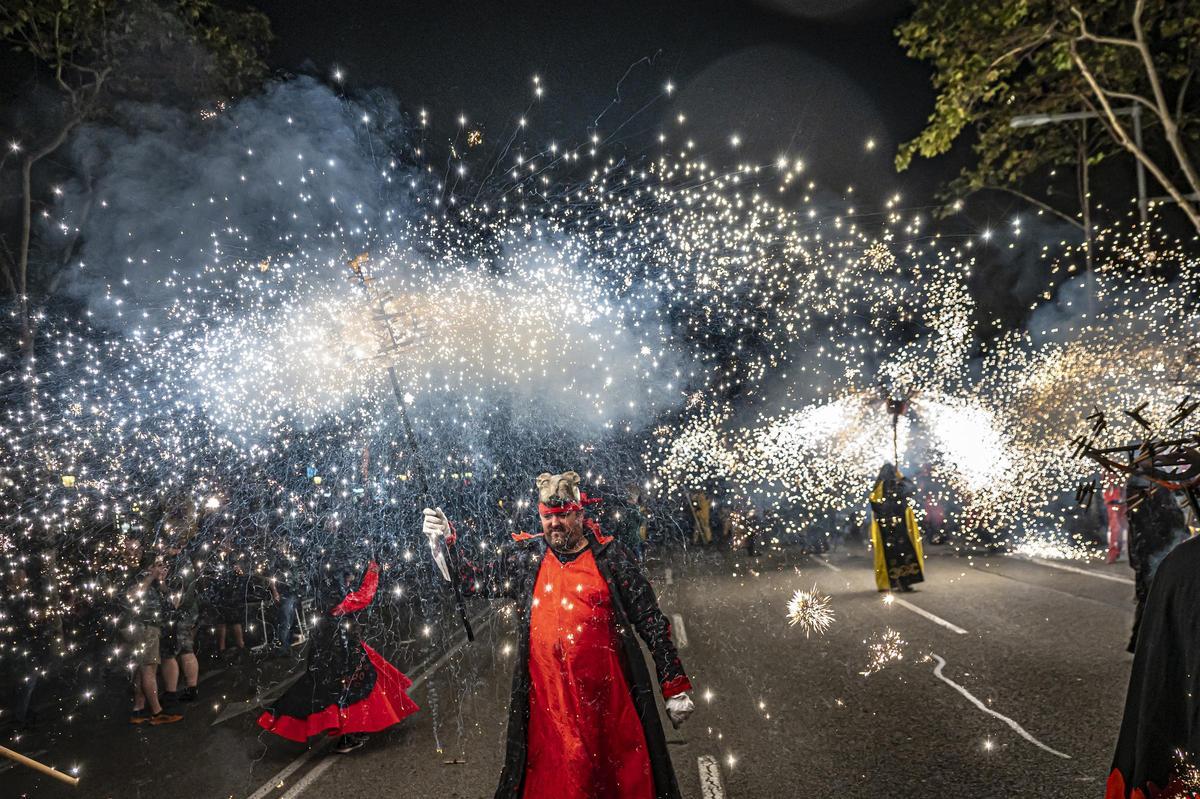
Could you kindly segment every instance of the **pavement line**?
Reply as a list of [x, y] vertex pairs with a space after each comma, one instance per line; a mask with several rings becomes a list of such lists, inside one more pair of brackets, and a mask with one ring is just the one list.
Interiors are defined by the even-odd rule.
[[210, 726], [215, 726], [245, 713], [266, 707], [282, 696], [291, 685], [299, 680], [305, 674], [305, 664], [302, 663], [298, 669], [288, 675], [280, 682], [272, 685], [263, 693], [249, 700], [238, 702], [232, 702], [226, 705], [211, 723]]
[[919, 607], [918, 607], [903, 599], [892, 595], [892, 601], [933, 622], [949, 629], [957, 634], [967, 634], [968, 631]]
[[698, 756], [698, 766], [703, 799], [725, 799], [724, 787], [721, 779], [719, 766], [715, 758], [710, 755]]
[[682, 649], [687, 646], [688, 641], [682, 616], [677, 613], [672, 615], [673, 623], [673, 636], [677, 644], [678, 648]]
[[672, 585], [674, 581], [673, 580], [673, 572], [671, 568], [665, 568], [665, 583], [668, 585]]
[[817, 561], [822, 565], [830, 569], [835, 572], [841, 572], [842, 570], [840, 567], [836, 566], [830, 562], [825, 558], [821, 556], [814, 556]]
[[952, 687], [966, 698], [979, 709], [985, 713], [1001, 720], [1026, 740], [1045, 751], [1064, 759], [1071, 759], [1071, 756], [1050, 747], [1041, 742], [1026, 731], [1014, 720], [988, 707], [973, 695], [964, 687], [948, 678], [942, 673], [946, 663], [945, 659], [934, 653], [929, 654], [937, 663], [934, 670], [934, 675]]
[[[284, 780], [310, 760], [315, 755], [324, 751], [336, 739], [326, 736], [304, 752], [256, 790], [246, 799], [263, 799], [280, 785]], [[458, 642], [426, 667], [412, 680], [412, 684], [408, 690], [414, 690], [445, 663], [453, 654], [466, 644], [465, 632]], [[279, 799], [294, 799], [318, 776], [330, 767], [337, 757], [328, 757], [314, 768], [285, 794]], [[472, 627], [478, 627], [479, 621], [491, 613], [490, 606], [471, 619]]]
[[253, 793], [247, 799], [262, 799], [278, 787], [293, 773], [307, 763], [312, 757], [328, 748], [330, 742], [330, 738], [324, 738], [292, 762]]
[[1135, 581], [1130, 578], [1122, 577], [1115, 575], [1110, 575], [1057, 563], [1039, 558], [1029, 558], [1030, 561], [1036, 564], [1069, 572], [1076, 573], [1097, 578], [1125, 584], [1134, 585]]
[[295, 799], [314, 782], [339, 759], [339, 755], [330, 755], [325, 758], [289, 789], [280, 799]]

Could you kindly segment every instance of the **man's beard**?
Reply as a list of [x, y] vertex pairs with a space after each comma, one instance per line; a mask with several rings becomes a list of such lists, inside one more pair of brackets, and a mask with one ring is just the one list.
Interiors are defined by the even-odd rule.
[[548, 543], [555, 552], [564, 553], [569, 553], [576, 548], [582, 539], [582, 535], [573, 533], [570, 531], [563, 531], [561, 539], [556, 539], [556, 535], [552, 533], [547, 536]]

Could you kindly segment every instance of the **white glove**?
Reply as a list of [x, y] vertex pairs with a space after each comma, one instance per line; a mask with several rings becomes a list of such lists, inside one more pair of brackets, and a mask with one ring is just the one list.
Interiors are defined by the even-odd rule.
[[682, 723], [688, 719], [693, 712], [695, 707], [694, 703], [690, 696], [686, 693], [682, 693], [671, 697], [666, 700], [666, 708], [668, 716], [674, 728], [678, 729]]
[[422, 529], [428, 540], [432, 556], [444, 579], [449, 582], [451, 578], [443, 549], [440, 542], [450, 534], [450, 525], [447, 518], [440, 508], [436, 509], [426, 508], [423, 511], [424, 517]]

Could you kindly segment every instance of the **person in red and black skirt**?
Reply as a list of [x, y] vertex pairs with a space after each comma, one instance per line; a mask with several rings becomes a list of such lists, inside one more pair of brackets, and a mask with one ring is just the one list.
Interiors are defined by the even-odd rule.
[[362, 640], [356, 625], [343, 617], [367, 607], [373, 599], [379, 584], [379, 565], [372, 560], [358, 590], [348, 590], [348, 568], [327, 568], [318, 587], [318, 604], [325, 612], [313, 631], [314, 638], [305, 674], [278, 700], [259, 717], [258, 723], [263, 729], [300, 743], [317, 734], [341, 735], [336, 751], [345, 753], [363, 746], [369, 733], [379, 732], [399, 722], [420, 708], [405, 694], [412, 682]]

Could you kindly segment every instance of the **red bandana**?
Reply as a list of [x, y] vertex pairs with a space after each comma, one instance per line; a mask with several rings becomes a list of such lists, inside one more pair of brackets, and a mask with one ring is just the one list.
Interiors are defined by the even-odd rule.
[[569, 502], [559, 505], [552, 506], [539, 502], [538, 508], [540, 514], [551, 515], [582, 511], [587, 506], [602, 502], [600, 498], [591, 498], [582, 492], [579, 502]]

